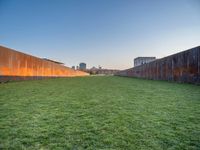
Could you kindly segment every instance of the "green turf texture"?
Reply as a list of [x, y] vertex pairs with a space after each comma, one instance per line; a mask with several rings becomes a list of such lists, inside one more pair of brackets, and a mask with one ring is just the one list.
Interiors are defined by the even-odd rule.
[[0, 149], [81, 149], [105, 149], [156, 150], [167, 149], [174, 150], [178, 149], [182, 150], [187, 149], [195, 150], [200, 149], [200, 86], [188, 84], [171, 83], [164, 81], [155, 81], [131, 78], [108, 76], [94, 77], [86, 77], [68, 78], [13, 82], [4, 84], [0, 84]]

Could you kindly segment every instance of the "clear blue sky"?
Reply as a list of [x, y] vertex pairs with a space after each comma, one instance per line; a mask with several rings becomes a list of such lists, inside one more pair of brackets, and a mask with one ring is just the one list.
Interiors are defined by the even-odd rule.
[[40, 57], [45, 57], [63, 62], [68, 66], [76, 65], [80, 62], [86, 62], [89, 67], [101, 65], [104, 68], [111, 68], [124, 69], [132, 67], [134, 58], [138, 56], [151, 56], [162, 57], [200, 45], [200, 0], [111, 0], [0, 0], [0, 45], [16, 49], [29, 54]]

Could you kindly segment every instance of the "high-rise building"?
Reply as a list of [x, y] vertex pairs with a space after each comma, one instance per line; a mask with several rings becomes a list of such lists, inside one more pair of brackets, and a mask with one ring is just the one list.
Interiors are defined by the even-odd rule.
[[79, 69], [82, 70], [86, 70], [86, 63], [80, 63], [79, 65]]

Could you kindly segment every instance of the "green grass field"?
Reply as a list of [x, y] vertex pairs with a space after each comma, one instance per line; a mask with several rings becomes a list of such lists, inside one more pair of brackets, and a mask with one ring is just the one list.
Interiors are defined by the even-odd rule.
[[163, 81], [155, 81], [129, 78], [106, 76], [100, 77], [83, 77], [30, 81], [12, 82], [5, 84], [0, 84], [0, 149], [96, 149], [129, 149], [133, 150], [138, 149], [149, 150], [172, 149], [191, 149], [195, 150], [200, 149], [200, 86], [185, 84], [170, 83]]

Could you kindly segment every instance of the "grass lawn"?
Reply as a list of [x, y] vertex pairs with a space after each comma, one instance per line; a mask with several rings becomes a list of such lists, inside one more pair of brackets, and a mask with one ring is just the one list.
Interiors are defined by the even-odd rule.
[[163, 81], [155, 81], [129, 78], [106, 76], [96, 77], [84, 77], [42, 80], [32, 81], [12, 82], [5, 84], [0, 84], [0, 149], [96, 149], [141, 149], [145, 150], [176, 149], [193, 149], [195, 150], [200, 149], [200, 86], [185, 84], [170, 83]]

